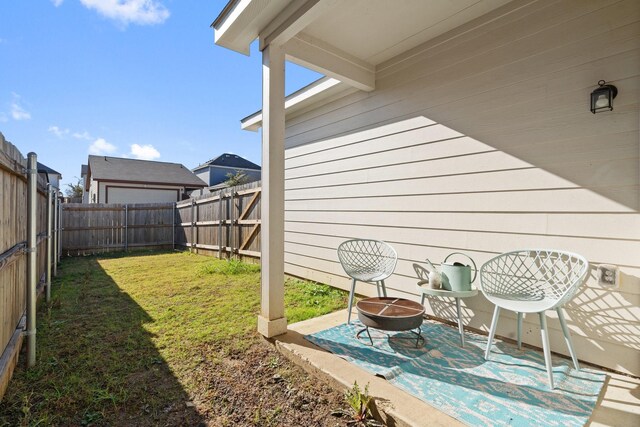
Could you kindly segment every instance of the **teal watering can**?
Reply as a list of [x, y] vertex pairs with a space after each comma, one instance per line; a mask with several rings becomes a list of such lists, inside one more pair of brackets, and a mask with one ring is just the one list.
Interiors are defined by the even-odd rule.
[[[441, 276], [442, 289], [453, 291], [471, 291], [471, 285], [477, 276], [477, 268], [475, 263], [472, 258], [465, 254], [460, 252], [454, 252], [447, 256], [441, 266], [440, 276]], [[471, 276], [471, 267], [458, 262], [448, 263], [447, 260], [454, 255], [461, 255], [469, 259], [473, 266], [474, 271], [473, 278]], [[433, 267], [433, 266], [427, 258], [427, 262]]]

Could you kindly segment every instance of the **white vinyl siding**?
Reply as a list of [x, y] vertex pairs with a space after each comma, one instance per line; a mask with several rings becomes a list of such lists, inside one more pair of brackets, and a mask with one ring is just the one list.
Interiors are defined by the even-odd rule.
[[[480, 265], [498, 253], [520, 248], [537, 247], [564, 249], [585, 255], [593, 266], [588, 283], [567, 307], [567, 317], [580, 359], [640, 376], [640, 224], [639, 203], [640, 183], [639, 100], [640, 86], [640, 9], [636, 0], [610, 1], [516, 1], [377, 67], [376, 90], [370, 93], [357, 92], [297, 116], [287, 122], [285, 192], [285, 252], [286, 272], [347, 289], [349, 284], [335, 255], [338, 244], [347, 238], [374, 238], [387, 241], [397, 249], [400, 258], [395, 274], [386, 282], [390, 294], [418, 299], [412, 263], [429, 259], [439, 264], [452, 251], [466, 252]], [[611, 82], [620, 90], [611, 112], [593, 115], [589, 111], [589, 95], [601, 78]], [[474, 327], [488, 330], [493, 308], [482, 296], [464, 300], [464, 321]], [[596, 283], [594, 268], [601, 262], [621, 266], [621, 287], [617, 290], [604, 289]], [[430, 313], [445, 319], [455, 320], [455, 305], [450, 301], [433, 299], [427, 308]], [[538, 316], [525, 317], [524, 341], [540, 347]], [[568, 353], [557, 320], [550, 320], [552, 351]], [[497, 334], [515, 338], [515, 315], [502, 313]], [[376, 287], [363, 285], [357, 291], [372, 296]]]

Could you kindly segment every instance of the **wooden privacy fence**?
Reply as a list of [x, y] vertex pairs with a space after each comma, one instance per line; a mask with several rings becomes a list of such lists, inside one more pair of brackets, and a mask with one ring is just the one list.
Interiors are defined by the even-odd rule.
[[16, 147], [4, 139], [0, 132], [0, 354], [0, 399], [2, 398], [16, 364], [23, 337], [28, 336], [28, 348], [27, 355], [29, 367], [35, 363], [35, 308], [36, 292], [46, 287], [48, 299], [50, 293], [51, 275], [59, 258], [58, 247], [56, 240], [59, 227], [56, 226], [58, 201], [43, 178], [37, 177], [36, 154], [30, 155], [29, 164]]
[[213, 193], [188, 200], [176, 204], [176, 245], [187, 247], [193, 252], [216, 253], [219, 258], [237, 255], [255, 257], [260, 257], [260, 243], [261, 211], [260, 205], [261, 193], [260, 181], [220, 190]]
[[62, 253], [70, 256], [90, 253], [148, 248], [172, 248], [174, 244], [175, 226], [175, 203], [131, 204], [90, 204], [68, 203], [62, 205]]
[[133, 204], [84, 204], [68, 203], [62, 205], [62, 227], [61, 232], [62, 254], [72, 256], [82, 254], [145, 248], [173, 248], [179, 246], [188, 248], [192, 251], [216, 255], [221, 258], [236, 255], [254, 257], [260, 257], [260, 231], [261, 219], [260, 202], [261, 192], [260, 181], [220, 190], [213, 193], [177, 203]]

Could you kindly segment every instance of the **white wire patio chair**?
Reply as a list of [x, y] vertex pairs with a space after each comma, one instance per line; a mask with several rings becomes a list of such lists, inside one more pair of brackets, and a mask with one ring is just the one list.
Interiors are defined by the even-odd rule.
[[518, 349], [522, 344], [522, 313], [538, 313], [541, 327], [543, 350], [550, 388], [554, 389], [546, 315], [546, 310], [556, 310], [561, 326], [575, 369], [579, 370], [578, 361], [566, 323], [562, 307], [574, 296], [586, 278], [590, 266], [583, 256], [571, 252], [543, 249], [525, 249], [501, 254], [486, 262], [480, 269], [480, 288], [485, 297], [495, 305], [485, 356], [488, 361], [501, 308], [517, 312], [517, 335]]
[[394, 272], [397, 262], [397, 254], [393, 247], [383, 241], [364, 239], [352, 239], [341, 243], [337, 249], [338, 257], [343, 268], [347, 275], [352, 278], [352, 283], [349, 297], [348, 310], [348, 318], [347, 323], [350, 323], [351, 313], [355, 291], [356, 281], [376, 284], [378, 295], [386, 297], [387, 293], [384, 281]]

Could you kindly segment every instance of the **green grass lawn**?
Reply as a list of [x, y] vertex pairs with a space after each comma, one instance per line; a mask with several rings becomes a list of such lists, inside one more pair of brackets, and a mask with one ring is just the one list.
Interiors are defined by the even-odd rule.
[[[254, 350], [262, 342], [255, 331], [260, 302], [260, 274], [258, 266], [185, 253], [172, 252], [73, 258], [63, 260], [53, 286], [51, 303], [40, 302], [38, 312], [38, 364], [30, 370], [18, 368], [0, 407], [0, 425], [201, 425], [209, 412], [219, 420], [223, 409], [231, 421], [235, 409], [225, 396], [234, 395], [232, 391], [221, 393], [218, 386], [227, 382], [218, 372], [227, 372], [227, 377], [235, 375], [234, 360], [245, 354], [255, 354], [256, 359], [268, 357], [267, 361], [256, 360], [256, 369], [278, 369], [281, 363], [276, 355], [265, 356], [269, 350]], [[346, 307], [346, 293], [326, 286], [289, 278], [285, 286], [286, 316], [291, 323]], [[270, 416], [274, 421], [283, 409], [274, 408]], [[259, 421], [265, 412], [258, 410], [256, 417]]]

